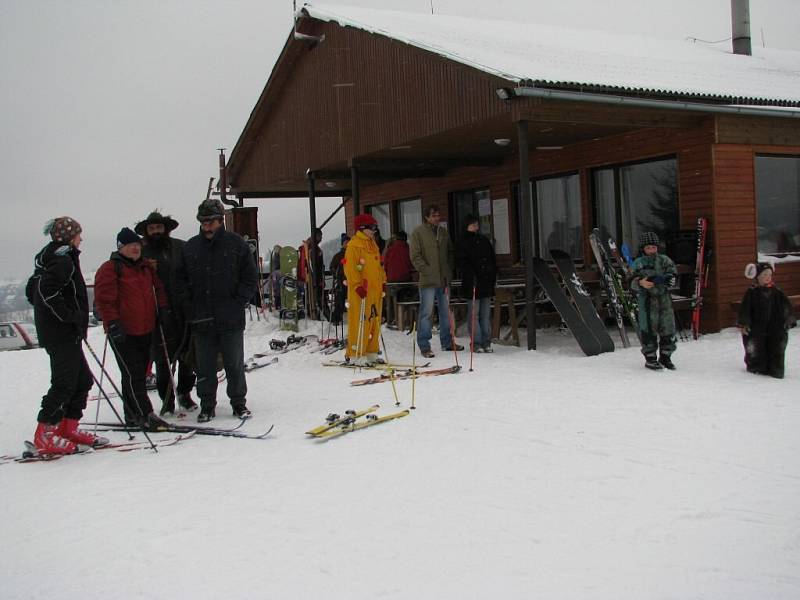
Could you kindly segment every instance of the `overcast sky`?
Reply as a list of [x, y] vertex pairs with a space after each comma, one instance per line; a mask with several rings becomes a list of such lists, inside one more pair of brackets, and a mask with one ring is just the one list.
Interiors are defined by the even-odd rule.
[[[60, 0], [0, 0], [0, 176], [3, 212], [0, 221], [0, 277], [26, 277], [32, 270], [32, 256], [47, 240], [40, 231], [46, 219], [67, 213], [84, 225], [83, 271], [93, 271], [110, 254], [119, 227], [132, 225], [156, 208], [174, 216], [181, 224], [175, 235], [186, 238], [196, 234], [195, 207], [205, 196], [208, 178], [217, 175], [217, 147], [233, 148], [292, 26], [292, 0]], [[730, 37], [730, 0], [432, 0], [348, 0], [342, 4], [427, 12], [483, 18], [512, 19], [575, 27], [638, 32], [662, 37], [722, 40]], [[750, 0], [753, 43], [779, 48], [800, 50], [800, 0]], [[258, 200], [262, 245], [298, 244], [308, 231], [307, 201]], [[339, 204], [338, 200], [320, 199], [317, 212], [320, 223]], [[326, 228], [326, 238], [334, 237], [344, 224], [339, 218]]]

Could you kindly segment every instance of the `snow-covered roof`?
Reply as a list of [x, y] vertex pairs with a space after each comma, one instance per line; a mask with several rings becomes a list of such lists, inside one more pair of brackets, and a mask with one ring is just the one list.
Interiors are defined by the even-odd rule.
[[536, 86], [668, 96], [694, 97], [740, 104], [772, 104], [800, 106], [800, 52], [753, 47], [753, 56], [736, 55], [723, 49], [689, 41], [661, 39], [643, 35], [574, 29], [526, 23], [368, 9], [357, 7], [314, 4], [305, 4], [302, 10], [315, 19], [352, 27], [398, 40], [517, 83], [532, 80]]

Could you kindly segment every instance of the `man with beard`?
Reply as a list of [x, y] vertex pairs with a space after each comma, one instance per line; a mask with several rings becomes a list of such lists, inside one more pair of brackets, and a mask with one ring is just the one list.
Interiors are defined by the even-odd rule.
[[[190, 365], [183, 358], [187, 345], [185, 324], [177, 294], [175, 281], [177, 268], [185, 242], [169, 235], [179, 224], [170, 215], [165, 216], [154, 211], [136, 225], [135, 232], [143, 237], [143, 258], [156, 268], [158, 276], [165, 288], [169, 304], [169, 310], [161, 313], [160, 326], [164, 336], [162, 341], [161, 331], [154, 332], [151, 356], [156, 366], [156, 383], [159, 395], [162, 401], [160, 415], [175, 414], [175, 395], [181, 408], [188, 411], [196, 410], [197, 405], [191, 398], [190, 393], [195, 383], [195, 375]], [[177, 389], [172, 390], [170, 372], [171, 366], [177, 360], [178, 365], [177, 370], [177, 378], [174, 382]], [[166, 354], [163, 346], [166, 341]]]

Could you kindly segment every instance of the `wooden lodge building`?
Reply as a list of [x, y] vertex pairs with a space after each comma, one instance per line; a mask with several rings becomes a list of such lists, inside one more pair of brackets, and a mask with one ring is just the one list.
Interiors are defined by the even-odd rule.
[[800, 295], [800, 52], [755, 48], [752, 56], [691, 42], [660, 40], [635, 35], [580, 31], [511, 22], [490, 22], [436, 15], [305, 5], [227, 164], [227, 182], [243, 205], [251, 198], [306, 197], [343, 196], [350, 233], [354, 214], [364, 210], [377, 217], [383, 238], [420, 224], [424, 207], [438, 205], [452, 234], [462, 231], [465, 214], [479, 214], [482, 232], [493, 238], [500, 265], [523, 272], [527, 252], [546, 258], [548, 246], [566, 249], [585, 270], [594, 263], [587, 235], [599, 225], [635, 250], [640, 232], [654, 229], [669, 246], [704, 215], [709, 220], [710, 268], [702, 328], [712, 332], [735, 324], [735, 306], [749, 283], [743, 275], [745, 265], [758, 259], [777, 260], [776, 281], [788, 294]]

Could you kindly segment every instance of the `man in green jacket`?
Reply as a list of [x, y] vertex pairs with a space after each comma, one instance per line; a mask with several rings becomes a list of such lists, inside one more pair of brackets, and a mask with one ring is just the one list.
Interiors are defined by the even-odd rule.
[[417, 343], [423, 356], [427, 358], [435, 357], [430, 344], [432, 333], [432, 317], [434, 300], [438, 306], [439, 332], [442, 351], [463, 350], [463, 346], [456, 343], [451, 336], [449, 310], [449, 287], [453, 279], [454, 261], [454, 248], [447, 230], [439, 225], [441, 217], [437, 206], [428, 206], [423, 215], [425, 222], [417, 227], [413, 232], [410, 239], [410, 259], [419, 274], [419, 289], [420, 303], [417, 333]]

